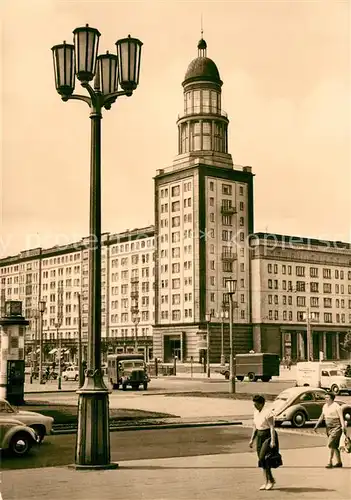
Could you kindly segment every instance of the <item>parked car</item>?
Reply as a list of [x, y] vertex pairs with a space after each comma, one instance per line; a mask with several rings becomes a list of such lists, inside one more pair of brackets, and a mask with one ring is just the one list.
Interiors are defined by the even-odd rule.
[[72, 380], [77, 381], [79, 378], [79, 368], [76, 366], [68, 366], [62, 373], [62, 377], [65, 381]]
[[[303, 427], [306, 422], [311, 422], [315, 421], [320, 417], [326, 396], [328, 392], [320, 388], [293, 387], [282, 391], [275, 399], [271, 407], [274, 413], [276, 426], [279, 426], [285, 422], [291, 422], [292, 426], [299, 428]], [[351, 405], [336, 399], [335, 400], [342, 408], [344, 418], [348, 423], [351, 422]]]
[[26, 455], [34, 445], [38, 444], [38, 437], [35, 431], [18, 420], [10, 416], [0, 415], [0, 447], [1, 451], [5, 450], [9, 451], [13, 456], [22, 457]]
[[0, 398], [0, 423], [5, 419], [11, 419], [16, 420], [29, 427], [34, 430], [38, 438], [38, 443], [42, 442], [45, 436], [52, 433], [52, 427], [54, 419], [51, 417], [43, 415], [42, 414], [30, 411], [20, 410], [17, 408], [12, 406], [7, 400]]

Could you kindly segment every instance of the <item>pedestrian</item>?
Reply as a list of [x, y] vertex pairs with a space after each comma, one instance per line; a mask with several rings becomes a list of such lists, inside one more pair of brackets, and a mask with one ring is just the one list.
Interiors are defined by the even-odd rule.
[[[328, 438], [328, 447], [330, 451], [330, 455], [329, 462], [326, 466], [327, 470], [334, 467], [342, 467], [343, 465], [341, 460], [341, 456], [339, 448], [340, 444], [340, 439], [343, 432], [347, 434], [347, 423], [344, 419], [340, 405], [335, 400], [335, 394], [329, 392], [325, 397], [326, 402], [323, 407], [322, 412], [314, 428], [315, 432], [323, 420], [325, 420], [326, 427], [326, 431]], [[336, 464], [333, 465], [334, 454], [336, 457]]]
[[283, 464], [279, 451], [279, 445], [278, 436], [274, 427], [274, 417], [272, 411], [265, 407], [265, 398], [261, 395], [255, 395], [253, 398], [254, 407], [253, 424], [253, 429], [251, 439], [249, 445], [251, 449], [256, 438], [256, 447], [258, 458], [258, 466], [263, 469], [264, 473], [265, 483], [258, 489], [263, 490], [271, 490], [274, 486], [276, 482], [272, 474], [272, 468], [276, 468]]

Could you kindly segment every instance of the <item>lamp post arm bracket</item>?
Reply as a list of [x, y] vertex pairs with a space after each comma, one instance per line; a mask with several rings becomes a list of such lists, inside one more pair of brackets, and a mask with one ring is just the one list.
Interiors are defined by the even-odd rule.
[[112, 104], [116, 101], [118, 97], [123, 96], [130, 96], [134, 93], [131, 91], [116, 91], [118, 92], [114, 92], [105, 96], [104, 97], [103, 101], [103, 105], [107, 110], [110, 109]]
[[90, 108], [92, 104], [92, 101], [90, 97], [79, 95], [72, 95], [70, 96], [63, 96], [61, 97], [64, 102], [68, 101], [69, 100], [78, 100], [86, 102], [89, 106]]

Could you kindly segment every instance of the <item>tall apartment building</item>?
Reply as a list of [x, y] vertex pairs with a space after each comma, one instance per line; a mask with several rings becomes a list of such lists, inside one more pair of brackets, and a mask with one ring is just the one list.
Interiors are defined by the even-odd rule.
[[283, 356], [290, 356], [294, 359], [305, 359], [307, 355], [307, 322], [309, 322], [312, 339], [312, 354], [314, 359], [319, 359], [319, 351], [323, 352], [326, 359], [347, 358], [348, 354], [340, 348], [346, 332], [350, 329], [351, 321], [351, 245], [346, 243], [311, 239], [273, 234], [255, 233], [251, 239], [252, 300], [253, 347], [258, 351], [279, 353]]
[[[39, 248], [22, 252], [18, 255], [0, 259], [0, 293], [2, 305], [5, 300], [22, 300], [26, 318], [31, 320], [27, 340], [34, 341], [38, 328], [38, 300], [46, 301], [46, 309], [43, 315], [43, 338], [46, 343], [56, 344], [58, 333], [55, 325], [58, 312], [58, 292], [60, 288], [63, 293], [63, 322], [59, 332], [67, 351], [78, 344], [78, 322], [79, 318], [78, 295], [81, 294], [81, 318], [83, 343], [87, 343], [88, 307], [88, 261], [87, 238], [78, 242], [62, 246], [57, 246], [47, 249]], [[148, 359], [152, 354], [152, 330], [154, 303], [153, 277], [154, 273], [154, 226], [116, 234], [105, 233], [102, 238], [102, 278], [101, 282], [102, 304], [102, 339], [113, 339], [118, 351], [132, 350], [135, 342], [135, 325], [133, 314], [137, 311], [139, 320], [137, 328], [138, 342], [141, 350], [146, 352]], [[135, 306], [135, 296], [131, 291], [137, 291], [137, 310]]]
[[154, 351], [156, 356], [164, 360], [170, 360], [175, 353], [181, 360], [198, 359], [203, 345], [206, 314], [211, 313], [210, 333], [211, 345], [211, 359], [218, 358], [220, 346], [220, 311], [226, 304], [226, 280], [235, 276], [238, 283], [237, 294], [239, 298], [235, 321], [236, 337], [236, 348], [245, 351], [251, 347], [250, 259], [246, 243], [248, 235], [253, 232], [253, 175], [250, 167], [238, 167], [233, 165], [232, 157], [228, 152], [228, 116], [222, 109], [221, 98], [222, 83], [216, 64], [206, 55], [207, 47], [206, 43], [202, 38], [198, 44], [198, 56], [189, 65], [183, 82], [184, 94], [184, 112], [178, 119], [178, 154], [171, 167], [157, 171], [155, 179], [155, 252], [156, 256], [155, 279], [155, 306]]

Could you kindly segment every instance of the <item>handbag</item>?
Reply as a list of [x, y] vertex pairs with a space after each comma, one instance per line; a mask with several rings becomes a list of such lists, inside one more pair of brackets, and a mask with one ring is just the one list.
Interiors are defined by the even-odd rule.
[[278, 450], [274, 448], [273, 448], [267, 452], [265, 456], [265, 460], [267, 464], [270, 468], [277, 468], [283, 465], [282, 457]]
[[339, 448], [340, 450], [345, 452], [346, 453], [351, 453], [351, 440], [347, 434], [345, 433], [343, 433], [340, 439], [340, 443]]

